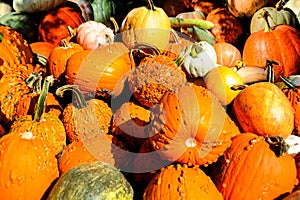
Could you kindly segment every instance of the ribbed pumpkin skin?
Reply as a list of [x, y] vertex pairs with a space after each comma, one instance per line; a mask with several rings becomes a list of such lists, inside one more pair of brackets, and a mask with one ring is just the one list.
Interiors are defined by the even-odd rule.
[[269, 22], [271, 27], [277, 25], [281, 24], [285, 24], [290, 25], [294, 27], [296, 26], [296, 19], [295, 14], [294, 14], [290, 11], [288, 9], [284, 9], [278, 10], [276, 8], [272, 7], [264, 7], [255, 12], [251, 19], [250, 27], [250, 31], [251, 33], [256, 32], [265, 28], [265, 21], [261, 16], [264, 8], [268, 13], [269, 13], [272, 18]]
[[16, 11], [21, 12], [35, 13], [36, 12], [43, 12], [48, 11], [57, 7], [61, 5], [65, 4], [66, 0], [13, 0], [13, 7]]
[[244, 132], [251, 132], [259, 135], [266, 136], [275, 136], [279, 135], [285, 138], [289, 136], [292, 132], [294, 128], [294, 112], [293, 108], [288, 100], [281, 90], [275, 85], [271, 83], [267, 82], [260, 82], [251, 85], [243, 90], [238, 94], [234, 100], [233, 105], [233, 111], [238, 122]]
[[224, 42], [217, 42], [219, 43], [215, 43], [213, 46], [216, 52], [217, 58], [217, 64], [233, 68], [236, 64], [236, 61], [241, 60], [242, 60], [242, 58], [241, 53], [238, 48], [230, 43]]
[[[147, 43], [155, 46], [159, 48], [159, 49], [163, 49], [167, 48], [169, 41], [170, 37], [170, 33], [171, 27], [169, 19], [167, 15], [162, 8], [156, 7], [154, 6], [153, 11], [150, 7], [142, 6], [143, 7], [138, 7], [131, 10], [126, 16], [123, 21], [121, 25], [122, 38], [124, 42], [128, 48], [132, 48], [137, 43]], [[152, 0], [148, 0], [148, 4], [153, 1]]]
[[230, 12], [236, 17], [242, 18], [247, 17], [251, 17], [257, 10], [261, 8], [267, 4], [267, 0], [247, 0], [243, 1], [237, 0], [227, 0], [227, 5]]
[[224, 156], [220, 161], [220, 168], [215, 168], [213, 174], [214, 174], [213, 179], [218, 189], [222, 193], [224, 200], [235, 199], [251, 200], [254, 199], [273, 199], [287, 192], [291, 192], [296, 182], [296, 169], [295, 162], [292, 156], [286, 154], [282, 156], [278, 157], [275, 154], [270, 148], [268, 143], [264, 141], [264, 138], [251, 133], [243, 133], [233, 138], [232, 144], [227, 151], [225, 151]]
[[0, 193], [1, 199], [25, 199], [40, 200], [46, 191], [59, 175], [55, 153], [51, 149], [47, 142], [38, 137], [34, 137], [22, 138], [21, 132], [12, 132], [0, 138], [0, 152], [1, 150], [0, 158], [1, 162], [0, 173], [1, 178], [0, 181]]
[[28, 44], [29, 43], [25, 40], [24, 40], [23, 36], [12, 28], [8, 27], [9, 26], [0, 25], [0, 58], [4, 61], [8, 63], [13, 67], [16, 64], [23, 64], [32, 63], [34, 57], [31, 49]]
[[175, 94], [169, 93], [163, 96], [159, 105], [152, 109], [152, 116], [151, 120], [153, 124], [149, 139], [152, 146], [160, 155], [164, 159], [190, 165], [202, 165], [206, 166], [216, 161], [231, 144], [231, 137], [240, 134], [240, 132], [237, 127], [227, 114], [224, 109], [215, 97], [205, 88], [191, 84], [193, 85], [181, 86]]
[[246, 66], [256, 66], [260, 67], [265, 68], [266, 64], [266, 60], [273, 60], [279, 63], [280, 66], [274, 65], [275, 81], [279, 80], [280, 75], [287, 77], [292, 74], [298, 74], [300, 71], [300, 35], [299, 31], [288, 25], [277, 25], [270, 32], [266, 32], [262, 30], [255, 32], [248, 37], [245, 43], [242, 56], [244, 62]]
[[22, 117], [21, 117], [13, 123], [11, 127], [10, 132], [16, 131], [21, 132], [30, 131], [32, 132], [34, 136], [39, 136], [47, 140], [52, 146], [56, 154], [60, 153], [66, 145], [66, 133], [63, 124], [59, 118], [54, 114], [48, 113], [44, 113], [41, 121], [33, 121], [32, 116], [30, 115], [26, 115]]
[[94, 162], [92, 163], [80, 165], [71, 169], [62, 175], [58, 180], [51, 191], [48, 197], [48, 200], [59, 200], [72, 199], [76, 196], [76, 199], [95, 199], [116, 200], [114, 199], [123, 200], [129, 200], [133, 199], [133, 190], [131, 186], [120, 171], [110, 165], [103, 162]]
[[185, 165], [181, 165], [177, 164], [176, 166], [172, 165], [166, 167], [162, 169], [159, 173], [155, 175], [146, 188], [143, 196], [143, 200], [173, 200], [177, 199], [196, 200], [204, 199], [215, 200], [223, 200], [221, 193], [219, 192], [209, 176], [206, 175], [199, 167], [200, 166], [195, 166], [190, 168]]
[[58, 8], [51, 11], [44, 16], [39, 25], [38, 30], [38, 40], [41, 41], [46, 41], [51, 43], [57, 46], [59, 46], [61, 42], [61, 40], [70, 36], [67, 26], [69, 26], [74, 29], [78, 27], [81, 23], [85, 22], [85, 20], [82, 15], [80, 11], [74, 8], [68, 6], [65, 6]]

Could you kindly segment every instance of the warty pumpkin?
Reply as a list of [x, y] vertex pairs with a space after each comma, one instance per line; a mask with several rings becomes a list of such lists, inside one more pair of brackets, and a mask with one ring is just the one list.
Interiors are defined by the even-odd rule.
[[268, 82], [259, 82], [250, 85], [241, 91], [235, 98], [233, 104], [233, 109], [234, 115], [239, 125], [244, 132], [249, 132], [260, 135], [265, 136], [281, 136], [284, 138], [288, 137], [292, 132], [294, 128], [294, 110], [291, 104], [287, 98], [281, 90], [277, 86], [272, 83]]
[[130, 184], [126, 179], [122, 173], [116, 168], [106, 163], [99, 161], [81, 165], [74, 167], [65, 173], [59, 178], [50, 192], [47, 200], [66, 199], [71, 199], [75, 196], [79, 199], [89, 199], [91, 196], [96, 199], [115, 200], [113, 199], [128, 200], [133, 200], [133, 190]]
[[286, 153], [287, 147], [282, 137], [264, 137], [251, 133], [243, 133], [232, 138], [232, 145], [225, 151], [223, 156], [214, 167], [212, 171], [212, 178], [218, 189], [222, 194], [224, 200], [231, 199], [276, 199], [281, 195], [292, 191], [297, 181], [296, 178], [296, 169], [295, 162], [292, 156]]
[[9, 63], [13, 68], [15, 64], [25, 64], [32, 63], [34, 58], [32, 51], [28, 43], [19, 32], [16, 31], [12, 28], [4, 25], [0, 25], [0, 58], [5, 62]]
[[59, 177], [59, 173], [55, 153], [49, 144], [44, 140], [37, 136], [33, 136], [32, 132], [11, 132], [0, 138], [0, 150], [1, 152], [0, 157], [1, 163], [0, 174], [1, 178], [0, 183], [0, 194], [3, 199], [34, 199], [38, 200], [47, 195], [47, 190], [51, 188], [52, 183]]
[[205, 199], [222, 200], [223, 198], [221, 194], [216, 187], [209, 176], [208, 176], [197, 166], [189, 167], [186, 165], [174, 164], [176, 165], [170, 165], [161, 169], [161, 171], [156, 174], [149, 183], [144, 192], [143, 200], [164, 200], [183, 199], [194, 200]]
[[[279, 64], [274, 66], [275, 78], [276, 82], [280, 80], [280, 75], [287, 77], [293, 74], [298, 74], [300, 71], [300, 33], [296, 29], [291, 26], [283, 24], [278, 25], [273, 27], [268, 26], [268, 11], [265, 10], [263, 15], [266, 21], [266, 28], [262, 30], [252, 33], [247, 39], [244, 45], [242, 57], [243, 61], [246, 66], [255, 66], [264, 68], [267, 59], [275, 61]], [[276, 44], [276, 46], [273, 45]]]
[[66, 133], [62, 122], [59, 117], [55, 113], [49, 112], [45, 113], [45, 106], [50, 86], [54, 81], [52, 76], [48, 76], [44, 81], [41, 93], [40, 94], [37, 103], [35, 107], [35, 111], [34, 116], [29, 114], [21, 117], [14, 121], [10, 128], [9, 132], [32, 132], [33, 135], [41, 137], [48, 141], [55, 153], [58, 154], [61, 152], [66, 145]]
[[171, 26], [168, 16], [163, 9], [155, 6], [154, 5], [152, 0], [147, 0], [148, 3], [148, 7], [144, 6], [135, 8], [130, 11], [126, 16], [123, 21], [120, 29], [123, 41], [126, 45], [130, 49], [136, 45], [136, 43], [147, 43], [155, 46], [161, 49], [165, 49], [169, 43]]
[[192, 84], [179, 87], [174, 93], [166, 93], [158, 104], [151, 109], [151, 124], [149, 134], [149, 141], [152, 147], [160, 155], [163, 160], [174, 161], [184, 164], [193, 165], [202, 165], [207, 166], [216, 161], [231, 144], [231, 137], [241, 133], [238, 128], [212, 93], [203, 87]]

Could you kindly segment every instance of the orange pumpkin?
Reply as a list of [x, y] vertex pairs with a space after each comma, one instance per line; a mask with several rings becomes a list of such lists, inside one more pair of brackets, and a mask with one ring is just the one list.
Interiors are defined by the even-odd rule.
[[158, 173], [154, 177], [150, 182], [146, 188], [143, 197], [144, 200], [155, 200], [178, 199], [185, 199], [192, 200], [207, 199], [222, 200], [223, 198], [221, 194], [216, 187], [209, 176], [206, 175], [199, 167], [200, 166], [189, 167], [186, 165], [182, 165], [178, 164], [176, 165], [171, 165], [164, 168]]
[[227, 6], [230, 12], [236, 17], [241, 18], [245, 18], [250, 17], [259, 9], [263, 7], [267, 4], [267, 0], [248, 0], [244, 1], [236, 0], [227, 0]]
[[67, 61], [74, 53], [84, 50], [82, 46], [77, 43], [71, 42], [69, 42], [63, 39], [61, 45], [57, 46], [54, 48], [49, 56], [47, 67], [47, 72], [48, 70], [49, 75], [51, 75], [55, 78], [57, 83], [60, 85], [64, 84], [65, 80], [65, 73]]
[[268, 26], [268, 13], [266, 10], [263, 15], [267, 24], [265, 30], [261, 30], [254, 33], [249, 36], [246, 41], [243, 50], [242, 58], [245, 65], [250, 66], [255, 66], [265, 68], [266, 59], [275, 61], [279, 64], [274, 66], [275, 78], [276, 82], [280, 80], [280, 76], [288, 77], [293, 74], [300, 74], [300, 32], [291, 26], [282, 24], [277, 26], [273, 27]]
[[33, 52], [33, 53], [44, 56], [45, 57], [48, 59], [51, 53], [55, 46], [54, 44], [48, 42], [42, 41], [38, 41], [34, 42], [29, 44], [29, 45], [31, 48]]
[[[78, 64], [74, 65], [68, 65], [66, 76], [68, 84], [74, 84], [78, 86], [81, 92], [85, 95], [93, 93], [96, 96], [110, 99], [112, 95], [117, 97], [123, 89], [127, 73], [135, 67], [134, 63], [131, 59], [129, 50], [123, 43], [119, 42], [115, 42], [108, 45], [101, 46], [97, 49], [90, 52], [86, 50], [86, 52], [79, 55], [75, 61], [79, 58]], [[80, 60], [83, 60], [80, 65]]]
[[226, 42], [218, 42], [213, 45], [217, 56], [217, 64], [218, 64], [232, 68], [237, 65], [237, 61], [241, 61], [242, 59], [241, 53], [239, 49], [237, 47], [230, 43]]
[[215, 37], [215, 41], [218, 42], [226, 42], [234, 44], [237, 44], [243, 32], [243, 28], [240, 22], [231, 14], [227, 8], [224, 8], [220, 7], [222, 8], [217, 8], [213, 10], [207, 15], [206, 20], [213, 22], [214, 26], [211, 30], [210, 30]]
[[80, 10], [74, 8], [66, 5], [50, 11], [44, 16], [40, 22], [38, 29], [38, 40], [41, 41], [45, 41], [53, 44], [57, 46], [59, 46], [61, 42], [62, 39], [66, 38], [70, 35], [69, 31], [67, 27], [69, 26], [74, 29], [78, 27], [81, 23], [85, 22], [85, 20], [82, 15]]
[[249, 132], [264, 136], [281, 136], [287, 138], [292, 132], [294, 128], [294, 110], [286, 96], [283, 93], [277, 86], [272, 83], [268, 82], [259, 82], [251, 85], [242, 90], [235, 98], [233, 104], [233, 111], [238, 123], [244, 132]]
[[231, 146], [224, 152], [224, 155], [213, 169], [212, 178], [220, 192], [222, 193], [224, 200], [233, 199], [242, 199], [246, 200], [255, 199], [275, 199], [284, 194], [292, 191], [297, 181], [296, 178], [296, 169], [295, 162], [292, 156], [286, 153], [287, 147], [282, 137], [264, 137], [251, 133], [244, 133], [233, 137]]
[[1, 178], [0, 183], [0, 196], [4, 199], [40, 199], [47, 194], [47, 190], [51, 189], [52, 183], [59, 177], [59, 173], [57, 164], [57, 160], [55, 157], [55, 153], [46, 141], [37, 136], [33, 136], [31, 132], [11, 132], [0, 139], [0, 150], [1, 152], [0, 157], [1, 163], [0, 174]]
[[203, 87], [190, 84], [178, 88], [174, 93], [166, 93], [155, 107], [151, 109], [151, 121], [153, 122], [149, 134], [149, 138], [151, 146], [160, 155], [163, 160], [174, 161], [190, 165], [202, 165], [206, 166], [216, 161], [231, 144], [231, 137], [232, 137], [241, 133], [235, 124], [229, 117], [224, 109], [212, 93]]

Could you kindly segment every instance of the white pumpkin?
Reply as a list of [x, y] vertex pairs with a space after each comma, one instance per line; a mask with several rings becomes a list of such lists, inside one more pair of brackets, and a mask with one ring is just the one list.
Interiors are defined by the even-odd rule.
[[102, 23], [100, 22], [92, 21], [88, 21], [81, 24], [77, 27], [77, 32], [76, 41], [85, 49], [89, 49], [93, 50], [98, 48], [99, 46], [109, 44], [113, 42], [114, 40], [114, 34], [113, 30]]
[[8, 3], [1, 1], [0, 2], [0, 17], [11, 12], [12, 12], [12, 8], [11, 5], [8, 4]]
[[66, 0], [13, 0], [13, 9], [18, 12], [25, 12], [32, 13], [43, 12], [48, 11], [66, 3]]
[[188, 77], [189, 76], [195, 78], [199, 77], [203, 77], [212, 69], [218, 66], [217, 63], [217, 57], [216, 52], [213, 46], [207, 42], [205, 41], [201, 41], [199, 42], [195, 42], [191, 45], [184, 48], [181, 52], [179, 56], [178, 61], [181, 62], [180, 65], [182, 69], [186, 72]]

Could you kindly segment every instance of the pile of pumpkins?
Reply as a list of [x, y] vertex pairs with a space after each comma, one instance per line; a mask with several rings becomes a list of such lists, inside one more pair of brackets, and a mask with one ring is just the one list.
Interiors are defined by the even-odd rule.
[[300, 198], [300, 139], [300, 46], [300, 0], [248, 0], [244, 1], [232, 0], [186, 0], [170, 1], [148, 0], [29, 0], [0, 1], [0, 198], [5, 199], [120, 199], [124, 200], [195, 199], [289, 199]]

